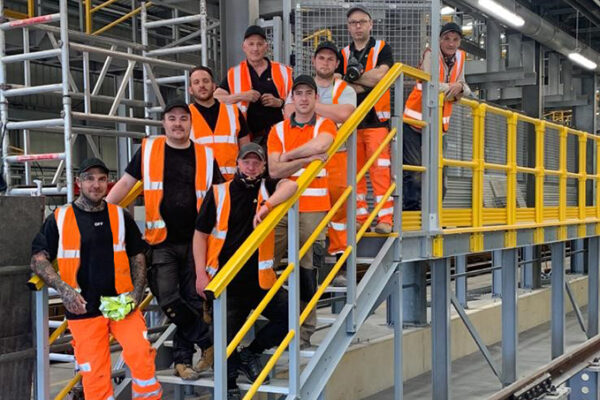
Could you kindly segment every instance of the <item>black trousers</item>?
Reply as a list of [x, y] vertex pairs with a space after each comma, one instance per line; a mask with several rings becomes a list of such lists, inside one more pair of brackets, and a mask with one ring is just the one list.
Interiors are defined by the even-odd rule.
[[211, 326], [205, 323], [202, 317], [203, 309], [202, 298], [197, 294], [195, 286], [196, 276], [191, 243], [162, 243], [153, 247], [151, 267], [148, 274], [150, 287], [159, 304], [168, 316], [177, 326], [173, 344], [173, 356], [175, 364], [179, 363], [192, 364], [192, 358], [195, 351], [194, 343], [204, 350], [212, 345], [212, 331]]
[[[288, 331], [288, 295], [286, 289], [280, 289], [266, 307], [262, 314], [270, 321], [256, 333], [254, 339], [248, 349], [255, 353], [261, 353], [265, 350], [280, 344]], [[264, 297], [267, 291], [260, 288], [257, 282], [253, 284], [249, 283], [241, 289], [231, 288], [227, 290], [227, 341], [230, 342], [245, 322], [251, 310], [255, 308]], [[238, 368], [240, 361], [237, 351], [229, 357], [227, 365], [228, 373], [228, 384], [229, 388], [235, 387], [235, 382], [238, 375]]]

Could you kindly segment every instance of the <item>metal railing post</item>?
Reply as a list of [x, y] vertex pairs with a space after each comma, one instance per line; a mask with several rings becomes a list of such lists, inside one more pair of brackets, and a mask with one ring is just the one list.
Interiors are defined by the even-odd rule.
[[227, 400], [227, 310], [227, 290], [225, 289], [218, 298], [214, 299], [213, 304], [214, 321], [213, 325], [214, 335], [214, 339], [213, 343], [215, 356], [214, 359], [214, 400]]
[[206, 0], [200, 0], [200, 19], [201, 41], [201, 47], [202, 45], [201, 53], [201, 57], [202, 65], [207, 66], [208, 61], [207, 36], [207, 19]]
[[[355, 129], [346, 141], [347, 155], [347, 185], [352, 187], [353, 189], [349, 196], [346, 204], [347, 216], [347, 245], [353, 248], [346, 262], [347, 290], [346, 295], [346, 304], [355, 307], [356, 295], [356, 265], [357, 249], [356, 234], [357, 192], [357, 142], [357, 132]], [[354, 311], [348, 319], [346, 328], [347, 332], [356, 332], [356, 324]]]
[[[148, 81], [149, 77], [146, 68], [149, 68], [149, 66], [142, 64], [143, 88], [143, 99], [146, 104], [144, 108], [144, 117], [147, 119], [151, 119], [150, 110], [148, 104], [150, 102], [149, 87], [150, 83]], [[148, 45], [148, 33], [146, 25], [147, 23], [147, 15], [146, 2], [144, 1], [141, 5], [141, 42], [145, 49]], [[151, 131], [151, 127], [147, 125], [145, 129], [146, 136], [150, 136], [152, 132]], [[141, 51], [143, 56], [146, 56], [146, 50]]]
[[[7, 82], [6, 79], [6, 69], [3, 60], [5, 56], [5, 49], [6, 45], [5, 40], [5, 32], [0, 29], [0, 137], [2, 140], [2, 150], [3, 162], [4, 178], [7, 186], [10, 187], [11, 183], [10, 170], [10, 165], [7, 159], [9, 144], [9, 134], [7, 129], [8, 117], [8, 104], [4, 92], [4, 88]], [[4, 0], [0, 0], [0, 15], [4, 15]]]
[[48, 290], [46, 286], [35, 292], [35, 333], [36, 355], [36, 372], [35, 389], [36, 399], [48, 399], [50, 390], [49, 363], [49, 337], [48, 314]]
[[295, 334], [289, 345], [289, 398], [297, 398], [300, 392], [300, 346], [301, 342], [300, 331], [300, 274], [299, 251], [299, 200], [288, 210], [288, 264], [294, 264], [294, 267], [288, 279], [288, 327], [289, 331], [293, 330]]
[[69, 93], [69, 75], [70, 71], [69, 52], [68, 14], [68, 7], [67, 0], [60, 0], [60, 33], [61, 41], [60, 45], [61, 49], [62, 83], [64, 129], [65, 161], [65, 169], [67, 193], [67, 201], [72, 203], [74, 195], [73, 166], [71, 142], [72, 126], [71, 101]]

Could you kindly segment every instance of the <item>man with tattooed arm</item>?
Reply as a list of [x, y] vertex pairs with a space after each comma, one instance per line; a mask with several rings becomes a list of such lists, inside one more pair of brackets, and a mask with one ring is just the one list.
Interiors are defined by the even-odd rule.
[[[58, 208], [46, 220], [33, 242], [31, 268], [50, 287], [56, 290], [62, 299], [69, 328], [73, 336], [73, 345], [79, 370], [82, 375], [84, 394], [88, 400], [113, 398], [109, 336], [113, 336], [122, 346], [124, 359], [131, 371], [133, 397], [142, 397], [146, 399], [160, 399], [162, 395], [161, 387], [155, 377], [155, 351], [148, 342], [145, 320], [138, 306], [143, 299], [146, 282], [146, 265], [144, 253], [147, 247], [132, 217], [121, 207], [106, 203], [103, 199], [107, 191], [108, 169], [100, 159], [92, 158], [82, 162], [76, 182], [80, 190], [80, 196], [72, 203]], [[101, 296], [128, 296], [134, 303], [133, 309], [122, 318], [111, 319], [104, 317], [101, 311]], [[58, 265], [58, 274], [51, 264], [55, 259]]]

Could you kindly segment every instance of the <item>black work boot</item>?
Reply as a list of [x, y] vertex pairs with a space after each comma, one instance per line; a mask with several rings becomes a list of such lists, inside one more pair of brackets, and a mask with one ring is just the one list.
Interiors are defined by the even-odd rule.
[[[242, 348], [239, 352], [240, 364], [238, 368], [248, 379], [252, 383], [257, 379], [259, 375], [262, 371], [264, 367], [260, 359], [261, 355], [253, 352], [246, 348]], [[267, 376], [263, 383], [269, 383], [269, 377]]]

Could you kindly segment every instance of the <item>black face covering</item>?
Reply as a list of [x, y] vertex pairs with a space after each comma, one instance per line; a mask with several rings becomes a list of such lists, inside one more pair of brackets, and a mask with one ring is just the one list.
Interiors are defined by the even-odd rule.
[[243, 183], [248, 189], [255, 188], [259, 185], [260, 185], [261, 179], [263, 178], [264, 172], [255, 178], [251, 178], [244, 174], [238, 169], [235, 174], [234, 179], [238, 180], [238, 181]]

